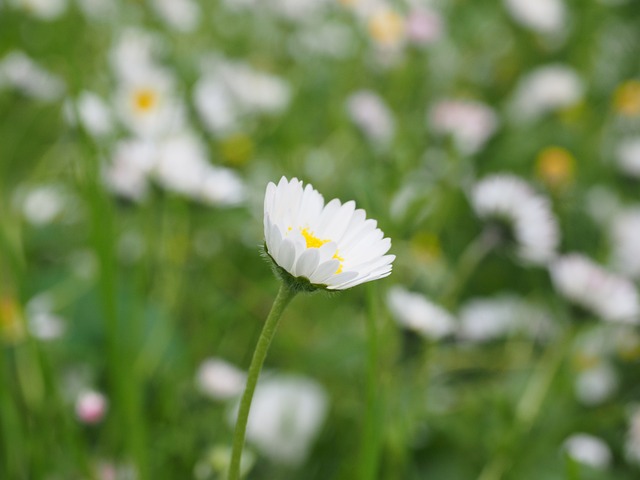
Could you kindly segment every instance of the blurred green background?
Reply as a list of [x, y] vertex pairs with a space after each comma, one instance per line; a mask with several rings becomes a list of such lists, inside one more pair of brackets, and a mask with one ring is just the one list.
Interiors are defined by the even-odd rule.
[[[0, 0], [0, 479], [215, 479], [223, 476], [233, 429], [229, 420], [240, 380], [279, 285], [258, 249], [263, 242], [262, 201], [267, 182], [295, 176], [314, 185], [326, 198], [354, 199], [391, 239], [396, 259], [391, 277], [334, 295], [298, 296], [288, 308], [266, 361], [267, 378], [305, 378], [322, 394], [318, 409], [279, 399], [267, 404], [262, 424], [270, 449], [249, 436], [250, 479], [640, 479], [640, 391], [638, 318], [607, 322], [600, 311], [573, 305], [552, 281], [548, 270], [555, 260], [527, 263], [517, 253], [518, 234], [504, 217], [499, 243], [483, 244], [488, 223], [473, 205], [474, 185], [498, 171], [517, 176], [548, 203], [560, 228], [553, 255], [578, 251], [635, 288], [639, 273], [631, 265], [640, 253], [639, 224], [617, 228], [619, 217], [640, 205], [640, 9], [636, 0], [436, 0], [387, 2], [374, 0]], [[464, 335], [464, 317], [478, 311], [472, 300], [500, 298], [507, 294], [519, 307], [485, 313], [487, 325], [506, 317], [495, 332], [480, 321], [478, 336]], [[402, 288], [424, 298], [410, 313], [391, 305], [391, 289]], [[432, 303], [449, 313], [451, 322], [444, 334], [434, 333]], [[208, 371], [202, 363], [213, 358], [229, 363], [230, 372]], [[300, 443], [298, 455], [278, 454], [278, 444]], [[540, 317], [545, 334], [531, 334]]]

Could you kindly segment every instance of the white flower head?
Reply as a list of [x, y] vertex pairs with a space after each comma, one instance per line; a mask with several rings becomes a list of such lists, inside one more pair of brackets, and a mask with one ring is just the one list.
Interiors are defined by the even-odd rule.
[[101, 422], [106, 414], [108, 407], [108, 399], [100, 392], [92, 390], [81, 391], [76, 400], [75, 407], [76, 416], [82, 423], [89, 424], [96, 424]]
[[50, 21], [57, 19], [64, 13], [67, 7], [67, 0], [9, 0], [9, 3], [17, 7], [22, 9], [26, 12], [41, 20]]
[[494, 134], [498, 127], [499, 123], [496, 113], [488, 106], [480, 102], [459, 100], [445, 100], [437, 103], [428, 113], [428, 122], [431, 129], [436, 133], [443, 135], [451, 135], [458, 149], [465, 154], [473, 154], [481, 150], [490, 137]]
[[553, 333], [553, 324], [550, 320], [548, 312], [518, 296], [508, 294], [504, 294], [499, 296], [490, 298], [475, 298], [467, 301], [459, 312], [460, 324], [458, 335], [463, 339], [467, 341], [483, 342], [502, 337], [516, 331], [524, 333], [532, 337], [545, 337]]
[[525, 261], [535, 264], [545, 264], [553, 258], [559, 241], [559, 228], [548, 199], [538, 194], [523, 180], [515, 176], [507, 174], [496, 174], [483, 179], [474, 186], [471, 196], [472, 207], [481, 218], [494, 218], [505, 222], [510, 229], [516, 244], [519, 256]]
[[434, 304], [421, 294], [412, 292], [397, 286], [390, 289], [387, 298], [387, 304], [393, 316], [400, 325], [408, 329], [416, 332], [425, 337], [437, 340], [445, 337], [450, 334], [455, 330], [456, 322], [452, 315], [440, 306]]
[[361, 90], [350, 95], [347, 101], [347, 108], [350, 118], [365, 135], [372, 142], [383, 145], [389, 144], [393, 138], [395, 128], [393, 115], [389, 108], [381, 97], [373, 91]]
[[277, 185], [271, 182], [267, 186], [264, 204], [264, 225], [267, 253], [275, 263], [284, 280], [289, 281], [299, 289], [310, 290], [321, 288], [332, 290], [343, 290], [359, 284], [389, 276], [395, 255], [386, 255], [391, 246], [391, 240], [384, 237], [375, 220], [366, 218], [366, 211], [356, 208], [355, 202], [349, 201], [343, 204], [336, 198], [325, 205], [323, 196], [309, 184], [305, 186], [296, 177], [289, 181], [283, 176]]
[[567, 438], [563, 445], [566, 452], [570, 457], [579, 462], [592, 467], [600, 469], [606, 468], [612, 462], [612, 454], [607, 444], [601, 439], [592, 435], [584, 433], [576, 433]]
[[143, 71], [139, 70], [139, 74], [122, 82], [117, 93], [116, 102], [121, 120], [128, 129], [137, 136], [149, 138], [157, 138], [179, 130], [184, 124], [184, 111], [183, 106], [175, 94], [173, 78], [169, 72], [155, 66]]
[[239, 397], [245, 386], [246, 378], [246, 374], [235, 366], [219, 358], [209, 358], [202, 362], [196, 374], [196, 385], [201, 392], [214, 399], [219, 399], [224, 400]]
[[68, 121], [73, 125], [79, 122], [87, 131], [88, 133], [97, 138], [102, 138], [111, 135], [115, 129], [112, 112], [104, 100], [98, 94], [88, 91], [82, 91], [73, 103], [69, 102], [66, 106], [66, 112]]
[[0, 89], [7, 87], [15, 88], [27, 96], [44, 101], [55, 101], [61, 97], [66, 87], [63, 80], [45, 69], [23, 52], [14, 50], [8, 53], [0, 62]]
[[610, 362], [600, 359], [596, 359], [596, 363], [588, 368], [578, 373], [574, 380], [574, 388], [577, 399], [583, 404], [589, 406], [593, 406], [601, 404], [611, 398], [618, 388], [619, 382], [619, 378], [617, 372]]
[[553, 34], [560, 33], [565, 28], [566, 22], [566, 9], [563, 0], [505, 0], [506, 8], [515, 21], [528, 28], [542, 34]]
[[572, 253], [557, 259], [550, 266], [551, 277], [555, 287], [563, 296], [608, 321], [627, 323], [637, 323], [640, 315], [640, 299], [633, 283], [624, 277], [609, 272], [582, 254]]
[[634, 178], [640, 178], [640, 137], [634, 137], [623, 140], [618, 146], [615, 157], [617, 165], [620, 171]]
[[[246, 431], [247, 441], [253, 445], [264, 455], [274, 461], [286, 465], [297, 466], [304, 462], [312, 445], [319, 433], [327, 413], [328, 403], [327, 395], [323, 387], [315, 381], [304, 377], [279, 375], [265, 378], [258, 383], [253, 400]], [[236, 415], [234, 411], [229, 420], [235, 424]]]
[[155, 0], [152, 5], [164, 22], [170, 27], [180, 32], [190, 32], [196, 29], [199, 23], [201, 16], [201, 11], [198, 3], [191, 0]]
[[611, 239], [611, 262], [613, 267], [616, 271], [629, 276], [634, 279], [640, 278], [640, 207], [636, 207], [626, 209], [616, 214], [613, 218], [612, 224], [609, 232]]
[[570, 107], [581, 101], [585, 92], [584, 82], [572, 68], [561, 64], [550, 64], [536, 69], [526, 75], [519, 81], [512, 98], [510, 108], [514, 117], [523, 120], [533, 120], [547, 113]]
[[625, 443], [625, 455], [627, 460], [631, 463], [637, 466], [640, 466], [640, 409], [636, 406], [633, 411], [632, 411]]

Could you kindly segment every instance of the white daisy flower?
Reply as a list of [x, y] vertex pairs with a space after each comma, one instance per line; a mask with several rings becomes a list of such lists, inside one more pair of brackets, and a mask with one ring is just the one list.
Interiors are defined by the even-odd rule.
[[620, 171], [634, 178], [640, 178], [640, 137], [632, 137], [622, 141], [617, 148], [615, 159], [616, 159], [616, 163]]
[[565, 440], [563, 446], [567, 454], [575, 460], [583, 464], [600, 469], [606, 468], [612, 462], [612, 454], [607, 444], [601, 439], [592, 435], [584, 433], [575, 433]]
[[395, 124], [393, 114], [382, 98], [373, 91], [365, 90], [360, 90], [349, 96], [347, 100], [347, 110], [351, 119], [370, 141], [380, 145], [388, 145], [393, 139], [395, 128]]
[[600, 316], [605, 320], [626, 323], [637, 323], [640, 315], [640, 301], [633, 283], [624, 277], [609, 272], [582, 254], [572, 253], [557, 259], [550, 266], [551, 277], [556, 289], [568, 299]]
[[61, 97], [66, 87], [63, 79], [51, 73], [45, 69], [23, 52], [14, 50], [8, 53], [0, 62], [0, 89], [11, 87], [30, 97], [44, 101], [55, 101]]
[[505, 0], [505, 5], [509, 13], [516, 22], [530, 29], [543, 34], [553, 34], [561, 32], [566, 26], [567, 22], [567, 15], [566, 8], [562, 0]]
[[191, 0], [154, 0], [153, 7], [165, 23], [170, 27], [180, 32], [193, 32], [197, 27], [201, 18], [201, 10], [199, 4]]
[[625, 442], [625, 456], [628, 462], [640, 467], [640, 408], [636, 407], [631, 414], [631, 416]]
[[391, 240], [385, 237], [374, 219], [366, 219], [366, 211], [357, 208], [352, 200], [343, 204], [336, 198], [325, 205], [323, 196], [309, 184], [303, 187], [303, 182], [295, 178], [288, 180], [283, 176], [278, 185], [271, 182], [267, 186], [264, 205], [264, 224], [267, 253], [276, 264], [279, 272], [284, 271], [291, 275], [283, 277], [292, 280], [290, 276], [296, 277], [297, 289], [313, 290], [317, 288], [326, 288], [332, 290], [343, 290], [359, 284], [389, 276], [395, 255], [385, 255], [391, 246]]
[[585, 92], [584, 82], [574, 69], [562, 64], [550, 64], [538, 68], [525, 75], [518, 83], [509, 106], [514, 118], [521, 120], [533, 120], [547, 113], [570, 107], [580, 102], [584, 96]]
[[635, 279], [640, 278], [640, 207], [635, 207], [626, 209], [620, 212], [615, 215], [609, 232], [612, 247], [611, 256], [611, 261], [612, 265], [616, 271]]
[[499, 120], [494, 110], [481, 102], [458, 100], [443, 100], [434, 105], [428, 112], [428, 124], [433, 132], [443, 135], [450, 135], [453, 139], [456, 146], [461, 152], [471, 155], [478, 152], [496, 131], [499, 125]]
[[387, 298], [387, 304], [393, 316], [400, 325], [408, 329], [416, 332], [426, 338], [436, 339], [435, 340], [443, 338], [450, 334], [455, 330], [456, 322], [453, 316], [443, 308], [433, 303], [421, 294], [411, 292], [401, 287], [396, 286], [390, 289]]
[[199, 367], [196, 376], [196, 384], [198, 389], [204, 394], [216, 400], [224, 400], [236, 398], [241, 394], [245, 386], [246, 378], [246, 374], [235, 366], [219, 358], [207, 358]]
[[[302, 464], [305, 460], [324, 423], [328, 407], [328, 396], [322, 385], [305, 377], [278, 375], [266, 378], [258, 383], [247, 425], [247, 440], [265, 456], [278, 463], [294, 466]], [[237, 407], [228, 419], [235, 424]]]
[[153, 137], [157, 138], [178, 130], [185, 123], [183, 106], [176, 96], [174, 90], [174, 83], [172, 75], [168, 71], [151, 66], [148, 70], [142, 71], [134, 78], [128, 79], [121, 84], [116, 96], [116, 104], [120, 118], [126, 127], [133, 133], [142, 137]]
[[79, 123], [95, 138], [103, 138], [112, 134], [115, 127], [112, 113], [108, 104], [98, 94], [88, 91], [82, 91], [75, 100], [69, 100], [65, 107], [65, 113], [67, 121], [72, 125]]
[[538, 194], [523, 180], [515, 176], [506, 174], [498, 174], [487, 177], [476, 184], [471, 195], [472, 206], [479, 216], [483, 218], [494, 218], [506, 222], [517, 245], [518, 254], [523, 260], [535, 264], [545, 264], [553, 258], [559, 241], [559, 229], [548, 199]]
[[551, 320], [548, 312], [518, 296], [510, 294], [503, 294], [492, 298], [475, 298], [465, 302], [459, 313], [460, 323], [458, 334], [460, 338], [467, 341], [478, 342], [488, 341], [508, 335], [514, 332], [522, 332], [531, 337], [548, 337], [554, 333], [554, 325]]

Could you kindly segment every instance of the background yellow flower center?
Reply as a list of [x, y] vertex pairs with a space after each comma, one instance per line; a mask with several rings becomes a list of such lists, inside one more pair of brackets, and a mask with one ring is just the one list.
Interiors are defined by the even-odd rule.
[[134, 94], [134, 105], [137, 111], [146, 112], [152, 109], [157, 103], [158, 97], [157, 93], [153, 90], [149, 88], [144, 88], [137, 90]]

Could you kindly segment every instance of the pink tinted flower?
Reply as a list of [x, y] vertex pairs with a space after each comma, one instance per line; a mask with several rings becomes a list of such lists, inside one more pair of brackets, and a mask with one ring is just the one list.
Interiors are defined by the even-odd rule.
[[421, 8], [417, 8], [410, 12], [406, 20], [406, 33], [409, 40], [414, 43], [424, 45], [433, 43], [437, 41], [442, 37], [444, 28], [442, 17], [438, 12], [430, 9]]
[[105, 415], [108, 408], [108, 400], [102, 393], [91, 390], [87, 390], [80, 393], [76, 399], [75, 412], [78, 419], [83, 423], [93, 425], [101, 422]]

